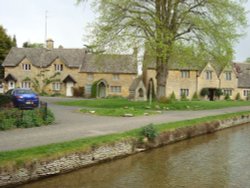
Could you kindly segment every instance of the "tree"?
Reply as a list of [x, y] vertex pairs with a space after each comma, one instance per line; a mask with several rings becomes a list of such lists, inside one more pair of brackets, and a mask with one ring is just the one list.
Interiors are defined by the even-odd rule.
[[6, 30], [2, 27], [4, 26], [0, 25], [0, 79], [4, 77], [4, 70], [2, 66], [2, 64], [5, 58], [9, 52], [10, 48], [16, 45], [13, 43], [13, 39], [9, 36], [8, 37]]
[[43, 48], [44, 44], [43, 46], [43, 43], [31, 43], [28, 41], [27, 41], [23, 43], [23, 47], [26, 48]]
[[248, 57], [247, 59], [246, 57], [246, 62], [249, 63], [250, 63], [250, 57]]
[[[95, 7], [99, 14], [97, 21], [93, 24], [92, 33], [93, 36], [88, 37], [92, 45], [97, 46], [101, 49], [117, 51], [117, 49], [121, 50], [136, 46], [141, 47], [143, 46], [147, 53], [155, 59], [156, 69], [157, 91], [157, 99], [166, 95], [166, 80], [171, 63], [176, 62], [204, 62], [210, 61], [220, 63], [225, 63], [232, 60], [233, 54], [233, 45], [242, 34], [238, 32], [247, 25], [245, 16], [246, 12], [242, 5], [243, 1], [237, 2], [233, 0], [139, 0], [95, 0]], [[85, 0], [78, 0], [79, 3]]]

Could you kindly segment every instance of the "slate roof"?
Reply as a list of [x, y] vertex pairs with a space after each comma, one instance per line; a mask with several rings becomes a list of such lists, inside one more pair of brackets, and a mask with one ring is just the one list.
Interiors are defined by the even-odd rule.
[[[169, 70], [186, 70], [199, 71], [199, 73], [201, 73], [207, 65], [209, 63], [205, 62], [204, 63], [196, 62], [179, 62], [172, 60], [172, 61], [169, 65]], [[144, 63], [146, 64], [142, 65], [147, 69], [155, 69], [156, 67], [156, 63], [155, 59], [148, 57], [147, 56], [145, 61], [144, 59]], [[217, 75], [220, 76], [221, 72], [225, 69], [226, 65], [227, 64], [219, 64], [212, 62], [210, 62], [211, 65], [214, 69]]]
[[238, 74], [238, 87], [241, 88], [250, 88], [250, 63], [234, 63], [234, 66]]
[[19, 48], [13, 47], [10, 51], [3, 63], [3, 66], [16, 66], [25, 58], [29, 59], [32, 63], [35, 66], [40, 67], [46, 67], [50, 65], [54, 60], [58, 58], [62, 60], [65, 64], [66, 66], [71, 67], [78, 67], [82, 64], [85, 54], [85, 50], [83, 49], [54, 49], [50, 50], [43, 48]]
[[43, 48], [19, 48], [13, 47], [7, 56], [2, 65], [5, 67], [9, 66], [14, 67], [18, 65], [24, 58], [26, 58], [31, 61], [34, 66], [39, 67], [48, 67], [54, 60], [58, 58], [63, 61], [66, 66], [74, 68], [80, 68], [80, 72], [97, 73], [130, 73], [137, 74], [137, 62], [133, 55], [126, 55], [96, 54], [88, 54], [85, 49], [66, 49], [62, 48], [58, 49], [50, 49], [50, 50]]
[[122, 55], [104, 54], [86, 54], [84, 61], [80, 70], [80, 72], [95, 73], [101, 72], [102, 73], [130, 73], [137, 74], [137, 62], [133, 55]]

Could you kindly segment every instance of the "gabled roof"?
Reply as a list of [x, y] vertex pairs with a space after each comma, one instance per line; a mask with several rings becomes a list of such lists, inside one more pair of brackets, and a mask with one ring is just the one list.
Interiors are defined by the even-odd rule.
[[9, 81], [12, 80], [16, 82], [17, 80], [12, 74], [8, 74], [4, 79], [5, 81]]
[[66, 66], [71, 67], [78, 67], [82, 64], [85, 54], [85, 50], [83, 49], [53, 49], [49, 50], [44, 48], [19, 48], [13, 47], [10, 51], [3, 63], [3, 66], [16, 66], [25, 58], [29, 59], [34, 66], [39, 67], [46, 67], [50, 65], [54, 60], [58, 58], [64, 62]]
[[237, 72], [238, 76], [238, 87], [241, 88], [250, 88], [250, 63], [234, 63], [234, 66]]
[[75, 79], [70, 75], [68, 75], [61, 81], [65, 83], [70, 81], [71, 82], [76, 83]]
[[130, 73], [137, 74], [137, 62], [133, 55], [129, 55], [105, 54], [86, 54], [84, 61], [80, 70], [80, 72], [95, 73], [101, 72], [102, 73]]

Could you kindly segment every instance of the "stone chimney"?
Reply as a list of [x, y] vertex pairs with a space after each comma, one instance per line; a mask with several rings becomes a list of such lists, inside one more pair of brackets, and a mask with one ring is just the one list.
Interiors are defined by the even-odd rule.
[[54, 47], [54, 41], [51, 39], [47, 39], [46, 42], [46, 48], [49, 49], [53, 49]]

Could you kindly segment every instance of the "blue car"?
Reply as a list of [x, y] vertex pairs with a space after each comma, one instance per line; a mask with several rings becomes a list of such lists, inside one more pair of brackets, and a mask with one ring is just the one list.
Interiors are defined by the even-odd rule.
[[16, 88], [17, 89], [12, 89], [6, 92], [6, 95], [11, 97], [12, 102], [15, 108], [16, 107], [22, 109], [31, 109], [35, 108], [39, 106], [39, 96], [34, 92], [30, 89], [26, 89]]

